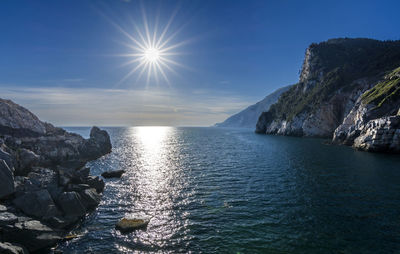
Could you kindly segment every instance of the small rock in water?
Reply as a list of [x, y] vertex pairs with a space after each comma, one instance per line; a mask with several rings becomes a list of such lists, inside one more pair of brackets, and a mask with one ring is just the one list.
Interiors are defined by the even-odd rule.
[[122, 218], [116, 225], [116, 229], [120, 230], [123, 233], [125, 233], [133, 231], [137, 229], [146, 228], [150, 220], [151, 219], [145, 218]]
[[107, 178], [120, 178], [125, 171], [123, 170], [118, 170], [114, 171], [108, 171], [101, 174], [102, 177]]

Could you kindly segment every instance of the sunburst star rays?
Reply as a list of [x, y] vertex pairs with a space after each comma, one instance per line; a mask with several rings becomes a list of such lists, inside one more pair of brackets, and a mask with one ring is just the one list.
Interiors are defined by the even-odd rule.
[[184, 25], [173, 32], [171, 28], [178, 11], [178, 8], [175, 9], [170, 17], [163, 27], [159, 27], [159, 15], [156, 15], [154, 25], [151, 30], [145, 10], [142, 7], [142, 25], [140, 28], [137, 23], [133, 24], [132, 34], [114, 22], [111, 23], [123, 34], [129, 39], [129, 43], [122, 42], [122, 45], [126, 46], [130, 52], [128, 53], [118, 55], [130, 59], [120, 66], [130, 66], [133, 68], [117, 83], [120, 85], [129, 79], [135, 74], [137, 74], [136, 83], [143, 78], [145, 78], [147, 87], [154, 79], [158, 85], [160, 83], [160, 79], [165, 81], [170, 86], [170, 81], [168, 77], [168, 73], [171, 72], [177, 75], [178, 74], [174, 68], [175, 67], [181, 67], [186, 68], [188, 67], [171, 58], [175, 56], [182, 54], [176, 50], [180, 47], [190, 42], [191, 40], [180, 41], [176, 43], [171, 43], [176, 39], [178, 34], [183, 30]]

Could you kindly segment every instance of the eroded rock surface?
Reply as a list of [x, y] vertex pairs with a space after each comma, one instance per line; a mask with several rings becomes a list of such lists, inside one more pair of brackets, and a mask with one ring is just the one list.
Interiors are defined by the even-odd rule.
[[85, 139], [79, 135], [61, 129], [40, 121], [37, 117], [26, 109], [8, 100], [0, 99], [0, 250], [8, 251], [8, 253], [26, 253], [26, 251], [38, 251], [54, 245], [67, 234], [70, 228], [81, 220], [89, 212], [99, 204], [104, 186], [102, 179], [97, 176], [91, 176], [89, 168], [84, 167], [87, 162], [98, 158], [110, 152], [111, 148], [110, 138], [107, 132], [96, 127], [92, 128], [89, 139]]

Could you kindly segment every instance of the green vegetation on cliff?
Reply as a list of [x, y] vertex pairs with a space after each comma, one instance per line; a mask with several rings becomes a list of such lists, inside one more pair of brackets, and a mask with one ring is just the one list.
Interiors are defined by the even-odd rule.
[[392, 102], [400, 99], [400, 67], [399, 67], [386, 76], [384, 81], [379, 82], [376, 86], [366, 92], [362, 96], [362, 102], [366, 104], [374, 104], [378, 108], [387, 103], [391, 103]]

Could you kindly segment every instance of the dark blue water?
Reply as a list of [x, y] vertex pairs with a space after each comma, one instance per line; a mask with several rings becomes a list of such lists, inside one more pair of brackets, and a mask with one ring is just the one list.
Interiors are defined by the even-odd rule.
[[[58, 248], [66, 253], [130, 253], [134, 252], [165, 253], [370, 253], [400, 253], [400, 156], [358, 152], [349, 147], [324, 144], [325, 140], [261, 135], [256, 135], [250, 130], [206, 128], [136, 127], [132, 128], [108, 128], [113, 144], [113, 153], [91, 163], [92, 174], [98, 175], [107, 170], [123, 169], [127, 171], [121, 179], [107, 180], [102, 202], [95, 212], [86, 219], [82, 227], [77, 232], [80, 237], [64, 244]], [[138, 214], [152, 217], [147, 229], [123, 235], [113, 227], [121, 217]], [[87, 136], [90, 129], [82, 128], [69, 129]]]

